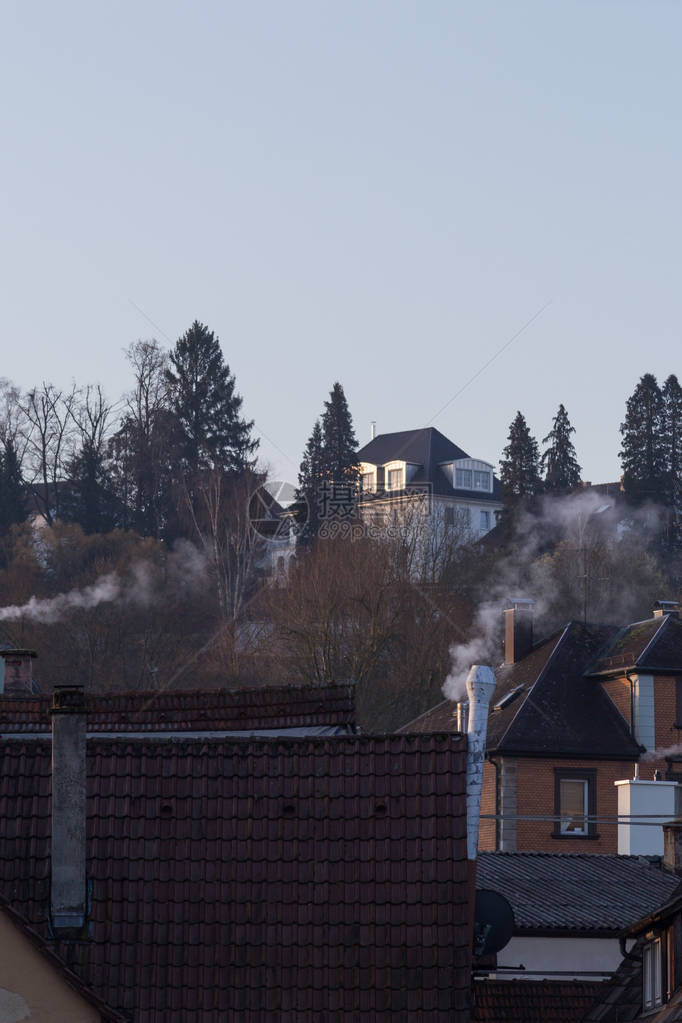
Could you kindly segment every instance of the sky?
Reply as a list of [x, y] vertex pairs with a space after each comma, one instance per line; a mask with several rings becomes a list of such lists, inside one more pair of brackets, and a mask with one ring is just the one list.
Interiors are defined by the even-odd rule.
[[155, 337], [168, 347], [198, 318], [216, 332], [261, 442], [260, 454], [273, 479], [295, 480], [303, 448], [335, 380], [344, 386], [360, 443], [368, 440], [371, 419], [379, 433], [434, 425], [470, 454], [497, 464], [517, 409], [541, 441], [561, 401], [569, 411], [584, 479], [596, 482], [619, 478], [619, 430], [627, 398], [644, 372], [681, 374], [681, 4], [600, 0], [564, 3], [353, 0], [93, 3], [2, 0], [0, 7], [1, 156], [0, 165], [0, 296], [3, 334], [1, 374], [25, 389], [46, 380], [62, 386], [100, 382], [113, 400], [132, 384], [123, 349], [139, 338]]

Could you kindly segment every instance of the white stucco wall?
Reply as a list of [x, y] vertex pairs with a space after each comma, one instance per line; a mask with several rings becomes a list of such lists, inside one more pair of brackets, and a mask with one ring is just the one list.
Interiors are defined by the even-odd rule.
[[525, 978], [531, 980], [559, 978], [552, 971], [575, 971], [576, 978], [585, 972], [589, 975], [583, 979], [599, 980], [598, 976], [589, 977], [590, 971], [603, 971], [605, 977], [617, 969], [622, 959], [618, 938], [523, 937], [515, 936], [497, 956], [498, 966], [519, 967], [522, 963], [528, 971], [541, 971], [535, 972], [504, 970], [497, 974], [499, 979]]

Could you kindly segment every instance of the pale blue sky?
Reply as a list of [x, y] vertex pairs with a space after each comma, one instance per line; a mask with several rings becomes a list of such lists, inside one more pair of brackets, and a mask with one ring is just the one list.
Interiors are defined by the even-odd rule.
[[1, 373], [25, 388], [45, 378], [57, 383], [102, 381], [113, 398], [129, 385], [121, 349], [139, 337], [160, 336], [130, 303], [134, 302], [173, 340], [197, 317], [217, 332], [244, 399], [244, 411], [284, 454], [263, 439], [260, 452], [276, 476], [295, 477], [303, 446], [334, 379], [343, 382], [361, 442], [376, 418], [379, 432], [423, 426], [498, 348], [550, 299], [551, 305], [433, 424], [472, 454], [497, 462], [517, 407], [540, 440], [560, 401], [568, 406], [586, 479], [617, 479], [619, 435], [625, 400], [643, 372], [682, 374], [680, 260], [682, 6], [663, 2], [357, 2], [99, 2], [1, 3], [0, 76], [2, 116], [0, 289], [4, 338]]

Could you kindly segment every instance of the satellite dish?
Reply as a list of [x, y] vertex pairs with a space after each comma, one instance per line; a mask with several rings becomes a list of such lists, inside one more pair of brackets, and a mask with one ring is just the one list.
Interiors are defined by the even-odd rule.
[[507, 899], [496, 891], [485, 889], [480, 889], [476, 891], [474, 926], [474, 954], [478, 956], [494, 954], [503, 949], [508, 943], [512, 936], [515, 925], [513, 910]]

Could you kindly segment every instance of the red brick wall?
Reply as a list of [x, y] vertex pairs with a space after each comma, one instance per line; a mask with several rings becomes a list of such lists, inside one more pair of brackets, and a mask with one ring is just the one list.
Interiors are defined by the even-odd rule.
[[[488, 814], [496, 814], [496, 772], [492, 763], [486, 759], [484, 764], [483, 783], [481, 801], [481, 815]], [[494, 819], [486, 820], [482, 818], [479, 825], [479, 849], [487, 851], [496, 849], [496, 829]]]
[[620, 678], [616, 679], [610, 679], [601, 685], [629, 726], [631, 725], [631, 685], [627, 678]]
[[[627, 762], [526, 758], [518, 758], [518, 815], [554, 815], [555, 768], [579, 768], [596, 769], [596, 815], [606, 814], [615, 818], [617, 811], [617, 791], [613, 782], [631, 777], [633, 773], [633, 762]], [[527, 821], [519, 820], [517, 824], [517, 851], [617, 853], [617, 826], [615, 821], [596, 824], [599, 838], [553, 838], [554, 822], [550, 820], [538, 821]]]

